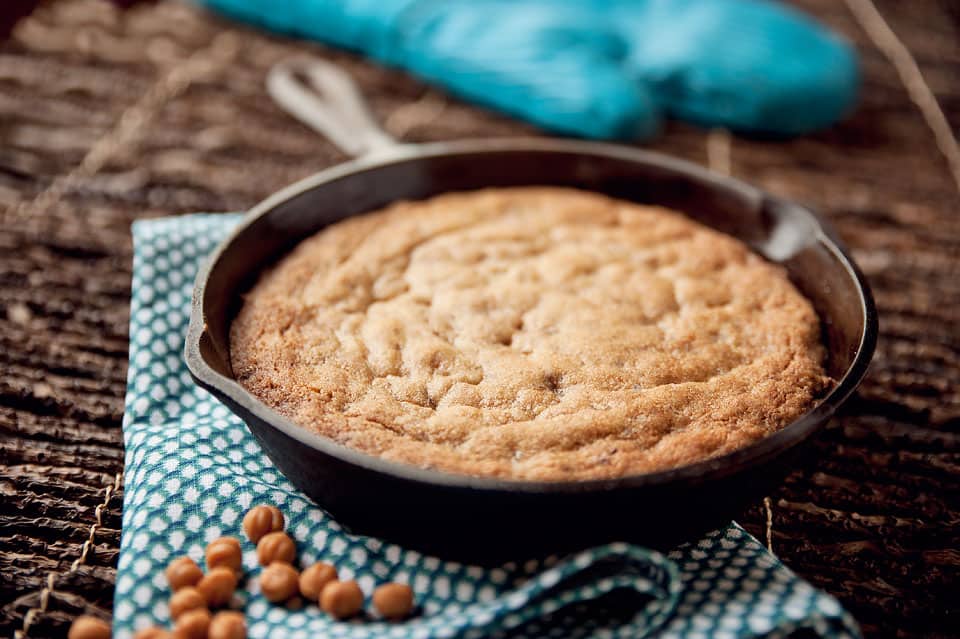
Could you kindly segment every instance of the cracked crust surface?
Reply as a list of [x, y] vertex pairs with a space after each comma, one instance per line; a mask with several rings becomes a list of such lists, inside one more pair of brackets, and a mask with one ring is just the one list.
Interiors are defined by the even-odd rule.
[[341, 443], [384, 458], [457, 473], [534, 480], [608, 478], [675, 467], [734, 450], [775, 431], [809, 409], [829, 382], [823, 371], [818, 317], [780, 268], [764, 261], [740, 242], [663, 208], [638, 205], [576, 190], [539, 187], [448, 194], [344, 220], [307, 239], [265, 273], [249, 293], [231, 328], [231, 360], [237, 380], [257, 397], [293, 421]]

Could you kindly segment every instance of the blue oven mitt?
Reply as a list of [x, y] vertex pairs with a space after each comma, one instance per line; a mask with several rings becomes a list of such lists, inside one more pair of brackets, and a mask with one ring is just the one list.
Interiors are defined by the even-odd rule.
[[796, 135], [822, 128], [838, 120], [855, 102], [858, 84], [857, 57], [850, 45], [803, 14], [779, 4], [760, 0], [284, 0], [199, 0], [206, 5], [240, 19], [280, 32], [303, 36], [360, 52], [389, 65], [404, 68], [461, 96], [559, 132], [592, 138], [636, 139], [653, 135], [663, 114], [707, 125], [766, 135]]

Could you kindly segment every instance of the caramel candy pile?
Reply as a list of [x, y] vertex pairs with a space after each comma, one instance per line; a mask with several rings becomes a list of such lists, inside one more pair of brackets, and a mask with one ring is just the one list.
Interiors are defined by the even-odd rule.
[[[284, 516], [275, 506], [259, 505], [250, 510], [243, 519], [243, 529], [249, 540], [256, 544], [258, 562], [265, 567], [262, 571], [259, 580], [260, 589], [265, 598], [274, 603], [281, 604], [298, 595], [309, 601], [317, 602], [322, 610], [339, 620], [352, 618], [363, 610], [364, 598], [363, 592], [355, 581], [339, 581], [336, 567], [326, 562], [318, 562], [299, 572], [293, 565], [296, 558], [296, 545], [293, 539], [283, 531]], [[414, 610], [413, 590], [405, 584], [383, 584], [374, 594], [373, 605], [383, 619], [398, 620], [409, 615]]]
[[242, 572], [242, 548], [239, 540], [232, 537], [221, 537], [210, 542], [205, 549], [206, 574], [191, 557], [179, 557], [170, 563], [165, 572], [172, 594], [169, 604], [170, 615], [173, 621], [172, 631], [157, 626], [142, 628], [136, 632], [133, 639], [246, 639], [246, 624], [242, 613], [234, 611], [211, 612], [229, 604], [239, 583]]
[[[233, 537], [221, 537], [210, 542], [205, 549], [206, 574], [190, 556], [175, 558], [164, 571], [172, 592], [169, 607], [173, 630], [155, 626], [139, 629], [134, 639], [247, 639], [246, 622], [242, 612], [233, 610], [215, 610], [229, 605], [242, 576], [243, 552], [240, 540]], [[282, 604], [299, 595], [339, 621], [359, 615], [364, 605], [364, 594], [355, 580], [340, 581], [335, 565], [319, 561], [299, 572], [294, 565], [296, 558], [296, 542], [284, 531], [285, 517], [275, 506], [257, 505], [245, 514], [242, 524], [244, 534], [255, 545], [258, 563], [263, 567], [258, 580], [261, 593], [271, 603]], [[415, 608], [413, 591], [409, 585], [397, 583], [386, 583], [377, 587], [372, 596], [373, 607], [382, 619], [400, 620], [410, 615]], [[80, 616], [74, 620], [67, 639], [110, 639], [111, 630], [107, 622], [93, 616]]]

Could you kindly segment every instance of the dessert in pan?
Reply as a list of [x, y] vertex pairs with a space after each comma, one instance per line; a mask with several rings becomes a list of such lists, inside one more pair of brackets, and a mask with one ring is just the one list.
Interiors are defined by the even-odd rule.
[[819, 321], [809, 301], [790, 283], [783, 268], [768, 263], [737, 240], [661, 207], [643, 206], [574, 189], [523, 187], [441, 195], [423, 202], [401, 203], [334, 224], [308, 239], [264, 273], [249, 293], [231, 328], [230, 355], [236, 379], [255, 396], [296, 423], [343, 444], [383, 458], [456, 473], [539, 480], [607, 478], [666, 469], [730, 452], [775, 431], [808, 410], [830, 383], [823, 370]]
[[618, 539], [666, 546], [728, 519], [786, 473], [791, 458], [858, 385], [873, 352], [877, 319], [865, 280], [826, 226], [808, 209], [680, 160], [624, 146], [569, 140], [485, 140], [399, 146], [374, 125], [348, 78], [325, 62], [293, 62], [276, 67], [268, 85], [277, 102], [359, 159], [320, 172], [272, 196], [253, 209], [198, 274], [185, 353], [193, 377], [245, 421], [279, 470], [348, 529], [460, 559], [497, 560]]

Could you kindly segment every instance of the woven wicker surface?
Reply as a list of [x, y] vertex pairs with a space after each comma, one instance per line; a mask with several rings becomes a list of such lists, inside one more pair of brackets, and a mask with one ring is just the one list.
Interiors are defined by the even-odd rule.
[[[273, 63], [295, 52], [309, 51], [336, 60], [358, 81], [390, 133], [411, 141], [495, 135], [539, 135], [527, 127], [463, 104], [398, 73], [317, 46], [264, 36], [211, 17], [187, 5], [169, 1], [123, 13], [95, 0], [72, 0], [49, 6], [21, 25], [0, 50], [0, 539], [0, 635], [11, 636], [32, 608], [31, 637], [64, 636], [69, 619], [81, 611], [109, 615], [120, 528], [121, 416], [125, 382], [131, 247], [129, 225], [136, 218], [197, 211], [242, 210], [281, 186], [343, 159], [339, 152], [274, 107], [262, 88], [265, 72]], [[714, 165], [777, 193], [812, 203], [830, 218], [871, 280], [881, 314], [881, 338], [871, 373], [847, 409], [816, 442], [816, 462], [796, 471], [769, 499], [769, 511], [759, 504], [739, 518], [762, 539], [771, 513], [773, 549], [800, 574], [840, 597], [871, 635], [946, 637], [960, 629], [960, 273], [960, 196], [937, 142], [895, 70], [841, 1], [804, 0], [801, 5], [856, 41], [863, 53], [866, 83], [862, 108], [848, 121], [823, 134], [785, 143], [733, 139], [727, 155], [723, 137], [675, 123], [652, 147], [705, 164], [711, 147]], [[936, 0], [884, 1], [879, 8], [912, 52], [951, 122], [960, 124], [960, 53], [957, 14]]]

